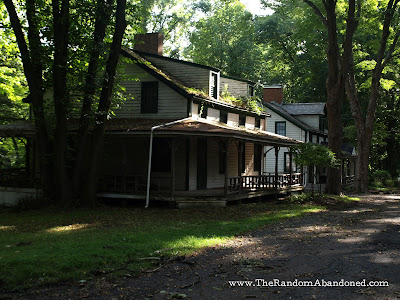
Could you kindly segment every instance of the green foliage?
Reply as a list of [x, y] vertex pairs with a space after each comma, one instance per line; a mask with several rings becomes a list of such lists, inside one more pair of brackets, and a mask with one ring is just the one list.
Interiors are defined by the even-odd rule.
[[371, 178], [372, 182], [372, 186], [379, 187], [392, 187], [394, 186], [394, 182], [389, 172], [385, 170], [377, 170], [372, 173]]
[[301, 165], [305, 166], [312, 167], [316, 166], [322, 168], [326, 167], [337, 168], [339, 167], [340, 163], [338, 159], [336, 159], [335, 155], [330, 149], [323, 145], [311, 143], [303, 143], [292, 147], [292, 151], [294, 151], [294, 160], [297, 165]]
[[220, 100], [224, 102], [228, 103], [241, 107], [257, 112], [259, 114], [263, 111], [261, 103], [261, 101], [258, 97], [254, 96], [250, 97], [245, 97], [237, 98], [231, 95], [228, 90], [228, 86], [226, 84], [220, 96]]
[[228, 1], [212, 1], [210, 6], [206, 9], [204, 16], [194, 23], [194, 29], [189, 35], [190, 45], [184, 50], [184, 55], [197, 63], [204, 64], [216, 67], [220, 69], [226, 74], [233, 76], [246, 78], [255, 80], [259, 77], [257, 76], [262, 70], [262, 50], [255, 44], [255, 29], [253, 15], [245, 9], [244, 5], [237, 0], [230, 0]]

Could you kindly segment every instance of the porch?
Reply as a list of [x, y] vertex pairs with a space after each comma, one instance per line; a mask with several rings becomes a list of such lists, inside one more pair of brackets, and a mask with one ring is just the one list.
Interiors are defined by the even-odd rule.
[[[167, 176], [159, 177], [155, 176], [150, 179], [152, 183], [150, 189], [151, 200], [168, 202], [173, 205], [178, 207], [199, 206], [225, 206], [230, 202], [237, 202], [242, 200], [272, 195], [285, 194], [302, 191], [303, 189], [302, 183], [303, 175], [300, 173], [283, 173], [278, 175], [273, 174], [244, 176], [240, 176], [228, 177], [227, 186], [221, 187], [193, 190], [183, 190], [175, 191], [173, 187], [173, 182], [172, 178]], [[106, 175], [99, 182], [98, 197], [105, 198], [113, 198], [124, 199], [130, 201], [142, 201], [146, 200], [146, 190], [145, 175], [138, 175], [120, 176]], [[169, 185], [165, 184], [169, 181]]]

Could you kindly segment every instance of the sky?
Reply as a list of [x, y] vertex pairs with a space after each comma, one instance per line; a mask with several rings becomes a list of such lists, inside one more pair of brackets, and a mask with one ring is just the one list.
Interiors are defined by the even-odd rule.
[[260, 0], [240, 0], [246, 7], [250, 12], [256, 15], [267, 15], [272, 14], [272, 10], [270, 9], [266, 9], [261, 5]]

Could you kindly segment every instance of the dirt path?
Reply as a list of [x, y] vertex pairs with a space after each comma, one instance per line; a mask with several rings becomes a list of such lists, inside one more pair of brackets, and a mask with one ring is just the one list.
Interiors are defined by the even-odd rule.
[[[180, 262], [175, 260], [156, 272], [145, 274], [138, 278], [126, 279], [115, 282], [99, 279], [84, 287], [68, 286], [45, 288], [22, 296], [14, 295], [18, 299], [176, 299], [314, 299], [400, 299], [400, 195], [380, 195], [378, 196], [365, 196], [358, 206], [347, 209], [317, 213], [279, 223], [249, 235], [237, 238], [225, 245], [209, 249], [203, 253], [189, 257]], [[388, 281], [389, 286], [381, 287], [358, 286], [352, 287], [323, 287], [323, 285], [335, 284], [344, 285], [351, 281], [359, 281], [361, 285], [368, 285], [370, 281]], [[313, 284], [317, 286], [281, 286], [285, 283], [295, 285]], [[249, 281], [241, 283], [235, 282], [236, 286], [231, 286], [230, 281]], [[250, 285], [252, 286], [238, 286], [239, 284]], [[269, 284], [276, 286], [265, 286]]]

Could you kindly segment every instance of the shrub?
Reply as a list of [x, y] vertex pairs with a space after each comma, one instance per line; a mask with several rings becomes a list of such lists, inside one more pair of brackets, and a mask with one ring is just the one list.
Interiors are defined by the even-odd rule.
[[[380, 187], [386, 185], [387, 181], [389, 184], [393, 184], [393, 181], [389, 172], [385, 170], [377, 170], [372, 174], [371, 178], [372, 180], [373, 186]], [[388, 181], [392, 181], [390, 182], [388, 182]]]

